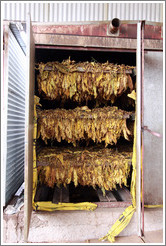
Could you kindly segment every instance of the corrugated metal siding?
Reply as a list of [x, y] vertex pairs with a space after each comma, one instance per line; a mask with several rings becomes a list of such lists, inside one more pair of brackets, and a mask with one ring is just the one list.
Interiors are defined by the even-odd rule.
[[110, 20], [116, 17], [122, 20], [140, 20], [145, 19], [146, 21], [163, 22], [163, 13], [162, 15], [163, 7], [163, 3], [101, 3], [57, 3], [53, 2], [47, 3], [20, 3], [18, 2], [11, 3], [2, 3], [3, 13], [4, 15], [3, 20], [17, 20], [26, 21], [26, 13], [30, 12], [32, 21], [43, 22], [61, 22], [84, 21], [103, 21]]
[[110, 5], [109, 3], [108, 19], [111, 19], [116, 17], [123, 20], [144, 20], [158, 22], [162, 22], [162, 4], [160, 3], [116, 3], [111, 3]]
[[24, 53], [20, 47], [11, 31], [9, 37], [9, 43], [8, 66], [8, 102], [7, 109], [8, 107], [7, 116], [7, 145], [6, 168], [6, 182], [5, 201], [6, 204], [10, 200], [12, 196], [23, 182], [24, 180], [24, 145], [25, 123], [25, 74], [26, 70], [25, 65], [26, 64], [25, 59], [26, 58]]

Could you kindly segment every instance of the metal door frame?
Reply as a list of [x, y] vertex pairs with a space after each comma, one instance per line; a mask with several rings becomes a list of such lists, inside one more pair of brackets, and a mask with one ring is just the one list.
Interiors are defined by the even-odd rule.
[[[137, 69], [136, 98], [136, 160], [137, 158], [136, 165], [136, 202], [137, 224], [137, 233], [140, 237], [144, 235], [144, 180], [143, 173], [144, 175], [143, 156], [144, 147], [143, 142], [143, 136], [142, 132], [143, 122], [143, 106], [144, 108], [143, 102], [144, 104], [143, 97], [143, 93], [144, 71], [144, 29], [145, 21], [141, 21], [137, 23], [137, 44], [136, 65]], [[142, 190], [142, 202], [141, 199], [141, 188]], [[142, 172], [141, 169], [141, 162], [142, 164]]]
[[[136, 120], [137, 126], [136, 133], [137, 131], [137, 141], [136, 145], [137, 151], [137, 165], [136, 188], [136, 202], [137, 210], [136, 208], [137, 220], [137, 228], [138, 236], [142, 236], [142, 232], [144, 232], [144, 209], [141, 210], [141, 184], [143, 188], [143, 183], [141, 183], [141, 160], [142, 156], [141, 152], [142, 140], [142, 129], [143, 123], [141, 115], [142, 115], [142, 108], [143, 104], [142, 97], [143, 93], [142, 88], [143, 90], [144, 52], [144, 47], [146, 51], [147, 50], [161, 50], [162, 44], [162, 40], [152, 40], [146, 39], [144, 44], [144, 25], [142, 20], [141, 22], [137, 22], [137, 37], [133, 39], [128, 38], [124, 39], [122, 38], [100, 37], [84, 36], [65, 34], [58, 35], [54, 34], [40, 33], [33, 34], [35, 40], [35, 44], [36, 48], [52, 48], [68, 48], [74, 49], [90, 50], [94, 48], [95, 50], [106, 49], [110, 51], [125, 51], [136, 52], [137, 56], [136, 58], [137, 74], [137, 95], [136, 104], [137, 116]], [[28, 193], [29, 191], [27, 187], [25, 187], [25, 222], [24, 237], [25, 243], [27, 240], [30, 221], [30, 217], [32, 209], [31, 204], [32, 201], [28, 199]], [[26, 145], [26, 155], [31, 155], [28, 152], [28, 148], [30, 147], [30, 143], [28, 140], [28, 129], [32, 131], [27, 123], [27, 130], [26, 135], [27, 139], [25, 143]], [[30, 182], [27, 170], [25, 170], [25, 181], [29, 183]], [[29, 98], [27, 103], [27, 107], [29, 107], [29, 103], [33, 103], [32, 93]], [[29, 36], [31, 32], [30, 23], [30, 15], [28, 21], [30, 26], [26, 28]], [[28, 156], [25, 165], [25, 169], [28, 168]], [[29, 44], [29, 49], [28, 51], [30, 56], [31, 49]], [[28, 64], [28, 71], [30, 71], [30, 64]], [[27, 115], [29, 111], [29, 108], [27, 108]], [[103, 39], [102, 46], [100, 43]], [[29, 88], [27, 93], [30, 93]], [[33, 84], [32, 80], [30, 84]], [[117, 45], [117, 40], [119, 42]], [[30, 44], [30, 38], [29, 41]]]
[[28, 14], [27, 17], [26, 29], [27, 37], [26, 53], [27, 59], [26, 88], [26, 104], [25, 111], [26, 109], [25, 128], [25, 175], [24, 204], [24, 242], [28, 242], [28, 236], [31, 217], [32, 209], [32, 200], [33, 172], [33, 128], [34, 120], [33, 122], [34, 116], [34, 101], [35, 69], [34, 71], [35, 65], [35, 48], [33, 38], [32, 27], [31, 23], [30, 14]]

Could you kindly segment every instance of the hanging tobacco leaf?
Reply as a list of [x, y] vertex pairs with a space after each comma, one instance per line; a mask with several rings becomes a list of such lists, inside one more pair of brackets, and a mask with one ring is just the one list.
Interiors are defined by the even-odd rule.
[[39, 75], [37, 77], [38, 86], [39, 94], [43, 96], [48, 99], [53, 100], [61, 98], [62, 102], [63, 101], [70, 99], [77, 102], [82, 103], [80, 102], [96, 99], [99, 101], [104, 99], [105, 100], [110, 100], [113, 104], [116, 99], [119, 96], [129, 88], [131, 92], [133, 89], [133, 83], [131, 77], [126, 71], [131, 71], [136, 67], [121, 65], [113, 64], [108, 62], [104, 63], [90, 62], [81, 62], [77, 63], [68, 59], [61, 63], [57, 62], [49, 62], [45, 64], [43, 63], [38, 64]]
[[68, 143], [72, 143], [75, 147], [77, 141], [84, 139], [86, 140], [91, 139], [97, 143], [105, 142], [105, 147], [109, 144], [116, 144], [118, 139], [123, 135], [125, 139], [129, 140], [129, 136], [131, 134], [127, 127], [126, 123], [127, 117], [128, 119], [133, 112], [128, 112], [121, 110], [116, 107], [107, 107], [90, 109], [86, 106], [82, 107], [78, 107], [72, 110], [59, 109], [51, 110], [44, 110], [38, 111], [38, 135], [47, 143], [47, 139], [56, 140], [60, 142], [65, 139]]
[[[132, 149], [128, 149], [128, 151], [122, 149], [118, 151], [113, 149], [103, 148], [98, 147], [84, 148], [64, 148], [56, 147], [52, 148], [46, 147], [41, 150], [37, 157], [37, 166], [38, 174], [40, 182], [52, 187], [56, 184], [59, 186], [62, 184], [65, 186], [71, 182], [73, 182], [76, 187], [79, 184], [83, 185], [93, 186], [94, 188], [99, 187], [103, 190], [111, 190], [115, 188], [117, 184], [122, 185], [122, 184], [127, 185], [127, 179], [129, 175], [132, 156]], [[81, 157], [84, 156], [84, 158]]]

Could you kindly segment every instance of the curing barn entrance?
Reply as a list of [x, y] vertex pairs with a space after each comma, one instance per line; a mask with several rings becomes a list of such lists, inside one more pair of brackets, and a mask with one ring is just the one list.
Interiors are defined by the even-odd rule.
[[[102, 207], [111, 208], [126, 207], [132, 204], [130, 189], [132, 173], [132, 162], [134, 135], [134, 123], [136, 118], [135, 95], [138, 71], [136, 66], [137, 28], [136, 24], [122, 22], [116, 33], [112, 34], [110, 30], [110, 23], [87, 23], [83, 25], [73, 25], [63, 26], [34, 24], [31, 28], [28, 24], [27, 31], [30, 37], [28, 50], [30, 59], [29, 66], [29, 96], [27, 103], [28, 118], [27, 123], [27, 141], [25, 173], [26, 184], [25, 189], [25, 240], [27, 240], [31, 210], [41, 211], [68, 210], [75, 208], [79, 210], [92, 208], [91, 210]], [[160, 44], [147, 38], [145, 42], [145, 50], [161, 49]], [[137, 201], [140, 205], [140, 189], [137, 193]], [[151, 25], [151, 34], [157, 35]], [[141, 184], [139, 175], [136, 186]], [[31, 127], [34, 123], [35, 134]], [[137, 212], [140, 218], [140, 206]], [[141, 146], [137, 146], [137, 151], [140, 151]], [[141, 115], [137, 115], [137, 120], [140, 119]], [[36, 116], [33, 117], [33, 110]]]
[[[105, 113], [100, 117], [104, 110], [108, 110], [107, 114], [113, 109], [121, 109], [127, 128], [132, 133], [125, 139], [122, 132], [114, 143], [110, 143], [106, 146], [103, 134], [103, 139], [96, 141], [91, 139], [86, 136], [91, 134], [85, 131], [79, 139], [74, 140], [66, 139], [48, 139], [47, 144], [42, 134], [37, 140], [37, 150], [38, 148], [37, 161], [39, 179], [42, 179], [37, 188], [35, 198], [35, 202], [42, 201], [52, 201], [53, 203], [66, 202], [93, 202], [102, 207], [127, 206], [131, 204], [130, 188], [132, 168], [131, 162], [133, 147], [133, 133], [135, 113], [135, 101], [127, 96], [134, 89], [135, 85], [136, 77], [135, 73], [136, 57], [135, 53], [103, 51], [90, 51], [59, 49], [50, 49], [36, 48], [36, 87], [35, 95], [40, 97], [41, 106], [38, 112], [39, 118], [38, 125], [42, 125], [43, 113], [49, 114], [52, 113], [62, 113], [56, 109], [59, 109], [66, 114], [64, 119], [69, 121], [65, 125], [70, 124], [70, 119], [66, 117], [71, 117], [68, 113], [72, 114], [72, 110], [77, 109], [78, 116], [74, 116], [80, 118], [80, 113], [83, 121], [79, 123], [86, 125], [88, 122], [92, 124], [92, 119], [86, 122], [82, 117], [92, 117], [96, 110], [96, 117], [99, 119], [93, 124], [100, 124], [104, 126]], [[100, 66], [111, 68], [111, 66], [116, 68], [114, 64], [121, 64], [130, 66], [123, 71], [127, 84], [122, 90], [116, 98], [116, 101], [112, 96], [112, 102], [102, 97], [103, 90], [101, 87], [101, 95], [99, 91], [100, 84], [96, 89], [97, 97], [93, 95], [89, 99], [83, 98], [79, 100], [74, 99], [74, 95], [65, 99], [59, 95], [53, 100], [49, 100], [44, 91], [43, 84], [43, 76], [48, 76], [49, 80], [54, 73], [61, 76], [54, 66], [55, 61], [61, 68], [74, 67], [76, 72], [69, 73], [69, 81], [73, 73], [76, 77], [76, 83], [78, 76], [86, 79], [85, 72], [87, 75], [87, 86], [93, 86], [89, 83], [95, 84], [92, 76], [97, 77], [103, 82], [108, 83], [104, 75], [109, 73], [105, 71], [100, 72]], [[110, 172], [111, 164], [117, 166], [116, 162], [120, 162], [120, 158], [124, 165], [126, 160], [127, 171], [121, 167], [117, 168], [121, 173], [122, 178], [118, 180], [118, 174], [112, 173], [117, 181], [113, 181], [117, 186], [113, 184], [113, 188], [107, 190], [106, 191], [99, 181], [100, 177], [103, 183], [108, 181], [105, 175], [96, 170], [96, 174], [89, 169], [92, 176], [86, 179], [86, 173], [83, 181], [79, 175], [83, 176], [83, 172], [87, 172], [86, 167], [92, 165], [94, 169], [93, 162], [100, 161], [102, 173], [104, 167], [110, 166], [106, 172]], [[50, 176], [47, 180], [54, 179], [53, 184], [49, 185], [45, 179], [46, 177], [44, 173], [47, 168], [47, 162], [51, 161], [56, 162], [56, 155], [61, 154], [64, 162], [68, 165], [64, 171], [64, 178], [60, 178], [58, 186], [56, 185], [57, 177]], [[76, 170], [76, 180], [78, 178], [78, 185], [74, 179], [73, 171]], [[75, 167], [70, 175], [69, 166]], [[116, 78], [120, 77], [121, 72], [119, 68]], [[114, 158], [112, 160], [109, 152], [113, 151]], [[40, 69], [41, 66], [45, 66], [43, 74]], [[98, 71], [93, 71], [93, 66], [98, 67]], [[67, 74], [61, 77], [67, 80]], [[109, 90], [108, 85], [104, 90]], [[50, 159], [46, 160], [50, 154]], [[64, 170], [60, 170], [59, 176], [60, 174]], [[58, 115], [53, 116], [57, 119]], [[83, 88], [80, 89], [83, 94]], [[66, 187], [63, 187], [63, 181]], [[74, 123], [77, 124], [76, 118]], [[50, 171], [50, 175], [54, 172]], [[71, 181], [67, 181], [70, 177]], [[82, 164], [79, 163], [82, 159]], [[102, 80], [102, 73], [104, 74]], [[62, 121], [62, 128], [64, 123]], [[70, 86], [69, 93], [71, 92]], [[55, 155], [53, 158], [53, 152]], [[82, 80], [81, 85], [83, 86]]]

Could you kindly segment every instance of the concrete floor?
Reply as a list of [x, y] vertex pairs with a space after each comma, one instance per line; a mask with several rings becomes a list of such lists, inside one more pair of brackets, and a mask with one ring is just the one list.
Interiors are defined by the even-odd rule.
[[[115, 243], [137, 243], [141, 244], [146, 243], [163, 243], [163, 231], [161, 230], [156, 230], [158, 231], [153, 231], [145, 232], [145, 237], [141, 238], [136, 235], [128, 236], [120, 236], [116, 237]], [[82, 242], [85, 243], [100, 243], [98, 244], [105, 243], [111, 243], [107, 241], [103, 242], [102, 242], [97, 239], [92, 239]]]
[[[136, 235], [128, 236], [117, 236], [115, 240], [115, 243], [120, 244], [124, 244], [122, 243], [128, 244], [137, 243], [141, 244], [148, 243], [163, 243], [163, 230], [155, 230], [157, 231], [153, 231], [145, 232], [145, 236], [141, 238]], [[74, 243], [92, 244], [110, 244], [110, 242], [108, 241], [103, 241], [105, 242], [100, 241], [97, 239], [89, 239], [89, 240], [73, 242]]]
[[[29, 234], [29, 243], [101, 243], [109, 243], [99, 241], [98, 239], [107, 234], [108, 231], [124, 210], [124, 208], [114, 209], [110, 209], [107, 208], [103, 209], [97, 209], [94, 211], [57, 211], [53, 213], [34, 212], [32, 213], [31, 224]], [[162, 243], [163, 238], [162, 234], [163, 224], [163, 211], [160, 207], [156, 209], [145, 209], [145, 237], [142, 239], [136, 236], [136, 218], [135, 213], [129, 224], [119, 235], [116, 239], [115, 243]], [[4, 214], [3, 223], [3, 243], [23, 243], [23, 231], [24, 227], [23, 212], [23, 207], [20, 212], [16, 214], [12, 215], [8, 215]]]

